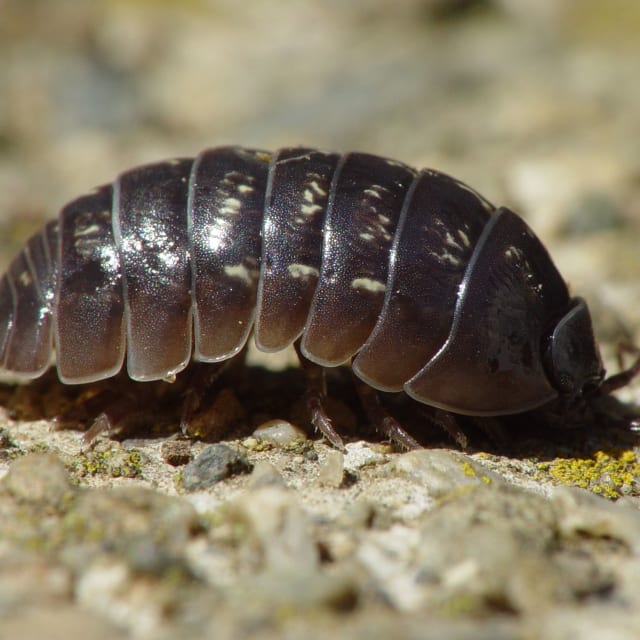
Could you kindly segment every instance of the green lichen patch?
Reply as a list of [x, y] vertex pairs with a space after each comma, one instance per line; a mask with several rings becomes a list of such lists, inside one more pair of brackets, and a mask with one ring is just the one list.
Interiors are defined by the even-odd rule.
[[541, 462], [536, 465], [537, 471], [536, 478], [540, 480], [549, 479], [556, 485], [574, 486], [586, 489], [610, 499], [616, 499], [624, 495], [640, 495], [640, 459], [637, 453], [631, 450], [625, 450], [616, 452], [610, 452], [598, 451], [589, 458], [559, 458], [546, 462]]
[[143, 454], [137, 449], [126, 449], [114, 442], [108, 442], [97, 446], [92, 450], [83, 452], [75, 458], [70, 466], [70, 470], [76, 477], [97, 476], [103, 476], [113, 478], [133, 478], [141, 476], [144, 463]]

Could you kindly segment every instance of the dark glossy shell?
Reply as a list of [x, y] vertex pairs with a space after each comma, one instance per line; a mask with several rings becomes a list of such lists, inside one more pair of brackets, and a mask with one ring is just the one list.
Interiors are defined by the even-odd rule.
[[253, 328], [258, 349], [277, 352], [301, 337], [302, 354], [323, 367], [351, 361], [355, 373], [376, 390], [405, 391], [420, 402], [462, 413], [487, 415], [518, 412], [544, 403], [558, 395], [543, 370], [541, 345], [545, 336], [570, 305], [569, 292], [543, 246], [519, 217], [505, 209], [497, 209], [462, 182], [433, 170], [418, 171], [394, 161], [362, 153], [335, 154], [304, 148], [285, 148], [273, 154], [234, 146], [207, 150], [194, 159], [180, 159], [136, 168], [62, 208], [59, 218], [30, 240], [0, 280], [0, 368], [23, 378], [36, 378], [48, 368], [53, 352], [61, 381], [79, 384], [114, 376], [126, 360], [129, 377], [142, 381], [173, 377], [193, 359], [210, 363], [227, 359], [242, 349]]

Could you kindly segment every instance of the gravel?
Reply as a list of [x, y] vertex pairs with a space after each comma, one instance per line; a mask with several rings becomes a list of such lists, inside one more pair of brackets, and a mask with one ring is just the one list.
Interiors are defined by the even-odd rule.
[[[79, 431], [57, 428], [51, 417], [77, 393], [48, 378], [27, 388], [0, 386], [0, 637], [185, 638], [421, 638], [443, 640], [549, 640], [640, 637], [640, 455], [635, 438], [613, 430], [538, 440], [516, 428], [507, 447], [481, 442], [462, 453], [441, 433], [429, 435], [426, 449], [402, 454], [372, 435], [340, 376], [329, 385], [347, 442], [345, 452], [334, 451], [305, 425], [301, 403], [282, 413], [300, 397], [300, 380], [282, 371], [289, 355], [250, 353], [250, 361], [274, 370], [254, 369], [254, 388], [221, 392], [212, 411], [196, 431], [206, 442], [179, 438], [172, 432], [102, 435], [88, 445]], [[589, 300], [608, 370], [617, 371], [617, 344], [637, 340], [640, 328], [638, 240], [640, 236], [638, 33], [640, 10], [630, 4], [559, 0], [503, 0], [445, 3], [438, 0], [273, 3], [211, 0], [195, 3], [90, 2], [3, 2], [0, 49], [0, 267], [66, 201], [138, 163], [195, 153], [207, 145], [238, 143], [261, 148], [308, 144], [330, 149], [360, 149], [447, 171], [471, 184], [492, 201], [519, 210], [544, 241], [573, 290]], [[625, 400], [638, 403], [639, 384], [618, 394]]]

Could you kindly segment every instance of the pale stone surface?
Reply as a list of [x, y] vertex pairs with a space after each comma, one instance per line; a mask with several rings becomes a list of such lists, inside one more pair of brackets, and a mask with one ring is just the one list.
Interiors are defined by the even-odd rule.
[[[204, 147], [233, 142], [266, 149], [293, 144], [376, 152], [414, 165], [436, 167], [464, 180], [496, 203], [519, 210], [545, 242], [573, 291], [588, 298], [609, 371], [617, 371], [616, 346], [622, 340], [640, 342], [640, 230], [638, 37], [640, 10], [634, 3], [557, 0], [498, 0], [472, 3], [413, 0], [338, 3], [211, 0], [192, 3], [90, 2], [3, 2], [0, 41], [0, 270], [33, 232], [71, 199], [138, 163], [196, 153]], [[183, 463], [198, 456], [208, 444], [175, 442], [162, 436], [117, 441], [101, 439], [89, 449], [78, 431], [54, 431], [45, 409], [26, 420], [16, 420], [27, 393], [0, 389], [0, 633], [11, 637], [264, 638], [422, 638], [438, 640], [587, 639], [598, 637], [633, 640], [640, 636], [640, 564], [637, 480], [625, 480], [638, 466], [602, 467], [602, 478], [584, 480], [585, 486], [628, 496], [614, 501], [553, 483], [583, 483], [574, 474], [600, 454], [612, 456], [623, 441], [568, 439], [546, 449], [541, 442], [525, 443], [511, 455], [490, 450], [462, 454], [436, 434], [434, 449], [400, 455], [384, 444], [348, 438], [343, 458], [320, 441], [262, 443], [250, 433], [270, 415], [252, 423], [229, 444], [244, 453], [254, 472], [234, 475], [191, 494], [182, 493]], [[260, 355], [260, 364], [291, 363], [291, 353]], [[39, 386], [38, 404], [47, 408], [51, 390]], [[619, 393], [638, 402], [640, 384]], [[323, 481], [323, 465], [333, 458], [329, 482]]]

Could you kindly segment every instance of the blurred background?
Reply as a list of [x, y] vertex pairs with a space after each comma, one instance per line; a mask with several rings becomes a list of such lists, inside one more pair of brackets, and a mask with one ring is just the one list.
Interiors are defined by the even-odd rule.
[[297, 143], [338, 150], [362, 150], [389, 156], [417, 166], [434, 166], [466, 181], [496, 204], [506, 204], [521, 212], [547, 244], [573, 289], [585, 294], [597, 310], [600, 335], [612, 340], [640, 325], [640, 22], [640, 3], [635, 0], [267, 0], [0, 0], [0, 269], [30, 234], [67, 201], [138, 163], [196, 153], [204, 147], [233, 142], [268, 149]]

